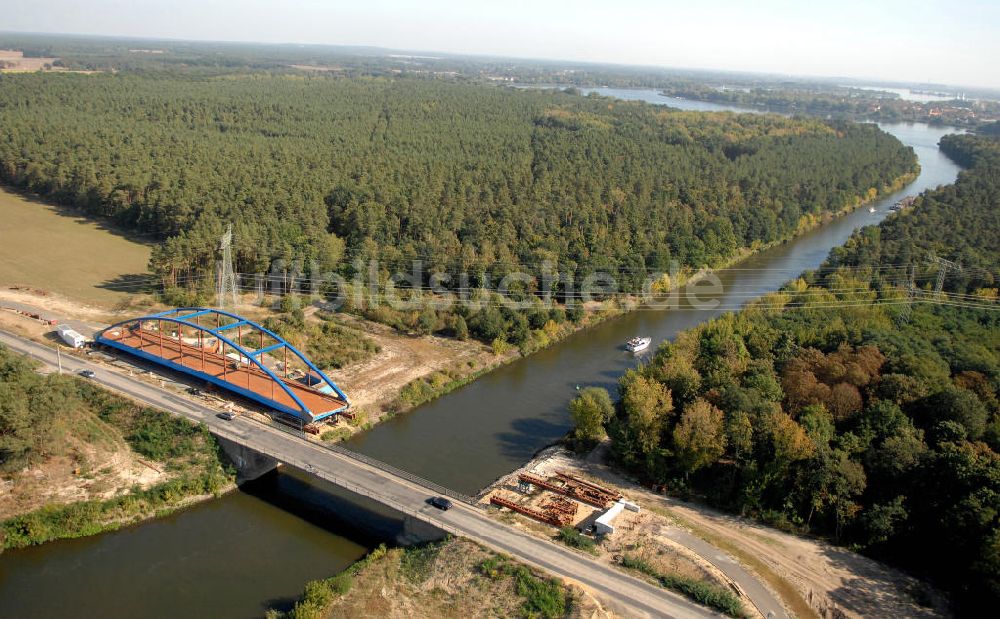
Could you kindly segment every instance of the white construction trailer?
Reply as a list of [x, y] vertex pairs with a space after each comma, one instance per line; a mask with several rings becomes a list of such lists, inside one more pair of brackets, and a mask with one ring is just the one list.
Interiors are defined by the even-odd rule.
[[66, 344], [73, 348], [81, 348], [88, 342], [84, 336], [67, 325], [58, 325], [56, 329], [59, 336]]

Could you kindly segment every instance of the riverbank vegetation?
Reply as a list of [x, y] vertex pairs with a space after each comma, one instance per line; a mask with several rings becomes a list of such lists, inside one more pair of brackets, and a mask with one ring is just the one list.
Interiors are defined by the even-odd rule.
[[[971, 136], [950, 136], [941, 143], [946, 153], [970, 166], [953, 185], [924, 193], [913, 206], [875, 227], [861, 229], [820, 268], [741, 312], [726, 315], [680, 335], [660, 348], [652, 361], [620, 379], [621, 397], [613, 416], [602, 425], [613, 440], [612, 453], [619, 464], [677, 492], [695, 494], [715, 505], [794, 531], [811, 531], [928, 577], [950, 590], [959, 609], [972, 615], [1000, 601], [1000, 565], [996, 554], [1000, 489], [1000, 313], [993, 304], [1000, 267], [1000, 142]], [[943, 299], [920, 291], [935, 288], [941, 265], [934, 256], [962, 265], [945, 274]], [[573, 405], [590, 411], [578, 431], [591, 438], [600, 433], [591, 426], [601, 407], [582, 402]], [[899, 288], [912, 274], [918, 302], [910, 304]], [[987, 301], [986, 307], [961, 307], [977, 300]]]
[[288, 611], [270, 610], [267, 618], [309, 619], [372, 616], [424, 616], [460, 618], [490, 616], [548, 618], [609, 616], [578, 589], [542, 575], [536, 571], [505, 556], [491, 552], [470, 541], [459, 538], [450, 538], [445, 541], [392, 549], [381, 546], [343, 573], [328, 579], [307, 583], [303, 597]]
[[663, 95], [776, 112], [883, 122], [924, 122], [937, 125], [976, 127], [985, 119], [994, 119], [1000, 116], [1000, 103], [988, 100], [963, 99], [957, 96], [953, 99], [924, 102], [904, 99], [892, 92], [852, 87], [809, 84], [781, 84], [765, 85], [755, 84], [746, 88], [724, 88], [704, 83], [673, 83], [663, 89]]
[[0, 548], [16, 548], [58, 539], [90, 535], [171, 510], [197, 496], [216, 494], [234, 482], [216, 443], [205, 427], [195, 425], [151, 408], [141, 406], [76, 377], [37, 374], [31, 361], [0, 346], [0, 476], [6, 487], [0, 498], [3, 518], [0, 522]]

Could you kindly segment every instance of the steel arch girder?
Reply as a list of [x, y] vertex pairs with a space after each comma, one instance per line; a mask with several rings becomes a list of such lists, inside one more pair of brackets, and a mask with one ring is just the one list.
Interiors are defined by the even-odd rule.
[[[117, 328], [124, 329], [126, 325], [139, 323], [141, 330], [141, 323], [153, 321], [164, 321], [188, 327], [207, 333], [225, 343], [235, 350], [238, 354], [263, 371], [273, 381], [280, 385], [284, 392], [299, 406], [300, 410], [296, 415], [308, 423], [313, 421], [312, 414], [299, 397], [273, 372], [242, 346], [223, 336], [212, 332], [209, 328], [200, 326], [190, 322], [163, 315], [155, 314], [115, 323], [103, 331], [95, 340], [122, 349], [126, 348], [149, 355], [132, 347], [129, 347], [104, 337], [103, 333]], [[288, 408], [271, 400], [273, 407], [282, 410]], [[221, 381], [239, 390], [244, 391], [238, 384]], [[260, 400], [264, 399], [262, 395], [257, 394], [251, 397]], [[191, 373], [190, 368], [184, 368], [186, 372]], [[210, 377], [217, 381], [216, 377]], [[293, 348], [286, 343], [289, 348]]]
[[151, 315], [153, 317], [163, 317], [182, 312], [190, 312], [194, 315], [202, 315], [213, 314], [227, 317], [242, 322], [250, 327], [271, 337], [281, 343], [311, 370], [317, 374], [349, 407], [350, 401], [346, 394], [323, 372], [302, 353], [278, 335], [259, 324], [234, 313], [219, 309], [196, 307], [181, 307]]

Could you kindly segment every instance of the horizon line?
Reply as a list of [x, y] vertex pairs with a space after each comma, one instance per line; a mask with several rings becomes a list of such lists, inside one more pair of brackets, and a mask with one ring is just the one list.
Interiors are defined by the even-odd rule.
[[620, 62], [498, 55], [485, 53], [460, 52], [388, 47], [383, 45], [355, 43], [324, 43], [287, 41], [275, 42], [241, 39], [197, 39], [162, 36], [158, 37], [131, 35], [83, 33], [77, 32], [56, 32], [0, 30], [0, 35], [25, 35], [144, 41], [161, 41], [165, 42], [269, 46], [274, 47], [285, 46], [370, 49], [385, 52], [407, 52], [459, 58], [520, 61], [527, 62], [652, 70], [667, 72], [695, 72], [725, 75], [828, 81], [844, 80], [853, 81], [870, 86], [908, 87], [915, 86], [924, 86], [986, 91], [1000, 95], [1000, 86], [977, 86], [949, 83], [903, 81], [887, 78], [863, 77], [844, 75], [805, 74], [758, 70], [742, 70], [650, 64], [629, 64]]

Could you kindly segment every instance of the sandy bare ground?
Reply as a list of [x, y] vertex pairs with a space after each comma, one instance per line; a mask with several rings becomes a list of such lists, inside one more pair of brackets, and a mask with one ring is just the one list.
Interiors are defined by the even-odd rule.
[[0, 288], [0, 301], [11, 301], [35, 307], [60, 316], [80, 320], [105, 321], [116, 314], [107, 310], [75, 301], [54, 293], [49, 293], [39, 289], [17, 288]]
[[148, 309], [140, 310], [127, 306], [118, 311], [92, 306], [52, 293], [37, 289], [23, 288], [0, 287], [0, 328], [26, 336], [39, 341], [58, 341], [54, 331], [55, 326], [19, 313], [15, 309], [26, 308], [41, 312], [47, 317], [58, 320], [58, 324], [67, 324], [86, 337], [91, 337], [98, 331], [117, 321], [139, 314], [148, 313]]
[[76, 70], [70, 70], [63, 67], [53, 66], [54, 62], [61, 59], [54, 57], [24, 57], [22, 51], [16, 50], [0, 50], [0, 73], [17, 73], [43, 71], [52, 72], [92, 74], [98, 71]]
[[36, 320], [5, 310], [0, 310], [0, 329], [36, 340], [41, 340], [48, 333], [52, 331], [53, 327]]
[[919, 591], [930, 591], [930, 586], [901, 572], [871, 559], [821, 541], [790, 535], [700, 506], [663, 498], [667, 509], [698, 528], [729, 541], [760, 558], [781, 577], [791, 583], [814, 610], [824, 617], [873, 617], [877, 616], [936, 617], [949, 615], [942, 595], [935, 593], [928, 594], [937, 601], [935, 609], [917, 605], [913, 595]]
[[[707, 507], [656, 494], [604, 466], [586, 462], [576, 458], [565, 458], [560, 465], [615, 486], [643, 505], [654, 506], [699, 537], [730, 550], [744, 566], [777, 593], [793, 616], [802, 616], [809, 612], [824, 617], [937, 617], [949, 615], [945, 598], [927, 584], [874, 560], [822, 541], [782, 532], [739, 517], [722, 513]], [[932, 608], [921, 606], [913, 598], [917, 592], [934, 603]], [[775, 578], [791, 585], [799, 598], [794, 600]], [[764, 569], [749, 562], [747, 558], [760, 560]]]
[[59, 59], [54, 57], [24, 58], [23, 52], [15, 50], [0, 50], [0, 68], [7, 72], [29, 72], [38, 71], [44, 69], [47, 63], [51, 68], [52, 63]]
[[141, 459], [122, 442], [117, 441], [102, 445], [77, 442], [70, 455], [51, 457], [39, 465], [19, 471], [0, 481], [0, 520], [35, 510], [47, 504], [64, 504], [93, 499], [107, 499], [136, 487], [148, 488], [167, 479], [169, 475], [161, 465]]
[[380, 346], [381, 351], [367, 360], [327, 374], [349, 394], [353, 407], [367, 411], [372, 421], [383, 413], [407, 383], [436, 371], [451, 369], [465, 376], [497, 360], [490, 349], [481, 343], [431, 336], [411, 336], [397, 332], [389, 327], [351, 316], [340, 314], [337, 321], [363, 332]]

